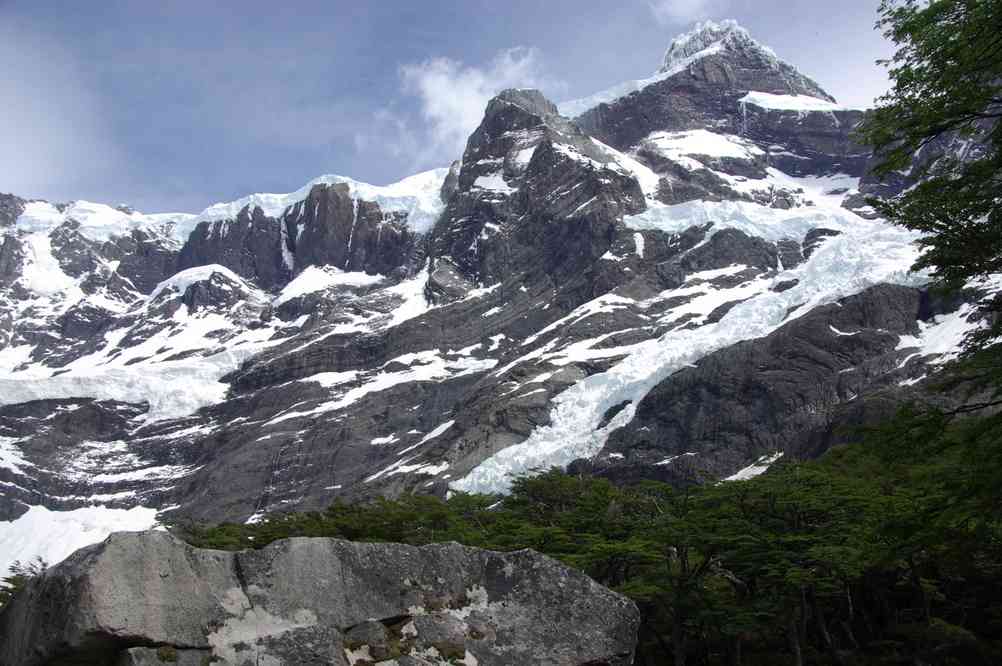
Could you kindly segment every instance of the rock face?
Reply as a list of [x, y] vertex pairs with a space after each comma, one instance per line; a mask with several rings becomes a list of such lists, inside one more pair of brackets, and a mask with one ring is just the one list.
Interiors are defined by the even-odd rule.
[[134, 229], [129, 234], [114, 238], [104, 246], [104, 253], [111, 261], [118, 261], [116, 272], [131, 283], [140, 293], [149, 294], [160, 283], [174, 275], [178, 270], [179, 244], [172, 239], [151, 229]]
[[406, 226], [406, 216], [383, 212], [377, 203], [362, 200], [352, 195], [346, 184], [314, 186], [307, 198], [288, 212], [284, 221], [287, 226], [298, 268], [331, 265], [343, 270], [390, 275], [399, 269], [405, 274], [416, 268], [411, 261], [417, 250], [415, 234]]
[[285, 245], [285, 235], [278, 221], [266, 215], [261, 208], [247, 206], [238, 213], [236, 219], [201, 223], [196, 227], [180, 252], [177, 265], [180, 270], [211, 264], [219, 264], [232, 270], [240, 276], [255, 282], [267, 290], [287, 283], [291, 276], [292, 267], [287, 259], [290, 250]]
[[230, 552], [193, 549], [163, 532], [117, 533], [100, 544], [83, 549], [35, 580], [0, 615], [0, 664], [7, 666], [41, 666], [61, 664], [123, 665], [160, 663], [242, 665], [279, 664], [323, 664], [346, 666], [382, 664], [439, 665], [462, 663], [483, 665], [626, 666], [631, 663], [640, 616], [633, 602], [604, 588], [587, 577], [531, 550], [504, 554], [447, 544], [413, 547], [396, 544], [353, 543], [334, 539], [300, 538], [278, 541], [258, 551]]
[[25, 200], [11, 194], [6, 194], [0, 193], [0, 227], [8, 227], [13, 225], [20, 215], [24, 212]]
[[580, 461], [574, 467], [624, 481], [650, 478], [652, 468], [661, 480], [684, 483], [706, 475], [717, 478], [731, 474], [740, 462], [787, 456], [794, 459], [812, 457], [812, 432], [829, 428], [840, 418], [839, 410], [861, 396], [896, 387], [914, 370], [907, 367], [910, 353], [897, 346], [900, 337], [919, 332], [916, 322], [934, 317], [927, 294], [916, 289], [882, 284], [832, 305], [816, 308], [764, 338], [737, 344], [709, 355], [690, 368], [683, 369], [656, 385], [638, 405], [633, 422], [611, 436], [602, 453], [591, 463]]

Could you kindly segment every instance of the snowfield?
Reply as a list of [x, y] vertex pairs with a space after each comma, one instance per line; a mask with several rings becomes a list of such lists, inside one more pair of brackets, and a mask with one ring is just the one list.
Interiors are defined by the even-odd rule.
[[61, 561], [78, 549], [103, 540], [113, 532], [146, 530], [156, 527], [157, 510], [139, 506], [128, 509], [113, 509], [102, 506], [95, 506], [66, 511], [51, 511], [42, 506], [31, 506], [27, 512], [14, 521], [0, 523], [0, 576], [4, 575], [15, 561], [26, 563], [40, 556], [51, 566]]

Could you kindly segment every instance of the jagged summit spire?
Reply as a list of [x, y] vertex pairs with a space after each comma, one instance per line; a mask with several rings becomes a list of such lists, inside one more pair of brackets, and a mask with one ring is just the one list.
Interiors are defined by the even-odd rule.
[[732, 19], [727, 19], [719, 22], [709, 21], [697, 23], [692, 30], [675, 37], [666, 51], [659, 73], [663, 73], [671, 70], [699, 55], [708, 55], [707, 51], [718, 51], [728, 49], [753, 49], [759, 51], [769, 59], [777, 60], [775, 53], [752, 38], [749, 32]]

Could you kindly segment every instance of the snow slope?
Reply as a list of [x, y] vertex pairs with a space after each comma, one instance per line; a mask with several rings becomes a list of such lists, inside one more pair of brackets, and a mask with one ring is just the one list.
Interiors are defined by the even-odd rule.
[[39, 556], [50, 566], [59, 562], [80, 548], [103, 540], [113, 532], [148, 530], [156, 525], [157, 510], [139, 506], [128, 509], [114, 509], [102, 506], [95, 506], [66, 511], [51, 511], [42, 506], [31, 506], [27, 512], [14, 521], [0, 523], [0, 576], [4, 575], [15, 561], [26, 563]]
[[[210, 265], [182, 271], [161, 283], [146, 297], [132, 307], [121, 324], [105, 333], [101, 344], [92, 352], [60, 368], [52, 368], [30, 362], [31, 346], [8, 347], [0, 352], [0, 404], [14, 404], [34, 399], [87, 397], [135, 402], [147, 401], [150, 405], [148, 420], [177, 418], [222, 400], [229, 386], [218, 380], [249, 357], [278, 342], [269, 340], [279, 323], [243, 331], [239, 324], [228, 317], [213, 311], [190, 312], [183, 304], [166, 323], [156, 311], [165, 298], [179, 298], [191, 284], [218, 276], [248, 295], [248, 299], [264, 303], [268, 297], [224, 266]], [[120, 349], [117, 343], [131, 332], [144, 330], [151, 324], [156, 324], [155, 331], [138, 338], [126, 349]], [[221, 332], [232, 333], [225, 348], [221, 348], [218, 337]], [[171, 360], [180, 353], [190, 353], [185, 359]], [[54, 271], [48, 277], [60, 274]]]
[[[167, 230], [182, 230], [188, 228], [195, 216], [183, 213], [170, 213], [149, 215], [82, 200], [78, 200], [67, 205], [61, 210], [49, 202], [35, 201], [27, 203], [24, 212], [16, 219], [15, 227], [20, 231], [31, 233], [40, 232], [47, 233], [69, 220], [74, 220], [80, 224], [79, 230], [82, 235], [94, 241], [108, 241], [112, 236], [126, 234], [133, 229], [163, 227]], [[181, 239], [188, 237], [186, 232]]]
[[[629, 355], [606, 372], [593, 375], [563, 391], [554, 401], [550, 425], [536, 428], [527, 440], [492, 455], [467, 475], [449, 485], [454, 490], [489, 493], [508, 491], [513, 477], [568, 464], [575, 459], [592, 456], [600, 450], [611, 432], [631, 421], [636, 405], [661, 379], [713, 352], [745, 340], [763, 337], [799, 314], [848, 296], [879, 283], [915, 285], [924, 282], [923, 277], [906, 272], [916, 257], [915, 234], [882, 222], [857, 221], [857, 225], [825, 243], [803, 265], [779, 273], [754, 296], [732, 308], [719, 322], [692, 329], [672, 331], [656, 340], [640, 343]], [[628, 400], [632, 404], [617, 414], [607, 426], [598, 428], [608, 409]], [[779, 293], [768, 290], [769, 284], [794, 279], [801, 281], [793, 288]]]
[[608, 104], [670, 77], [682, 71], [691, 64], [710, 55], [721, 52], [722, 46], [718, 44], [713, 44], [685, 58], [673, 63], [671, 68], [661, 70], [652, 76], [645, 78], [625, 81], [599, 92], [586, 97], [558, 103], [558, 109], [561, 114], [569, 118], [574, 118], [601, 104]]
[[738, 103], [751, 104], [761, 108], [773, 110], [786, 110], [802, 112], [827, 112], [853, 110], [849, 107], [805, 95], [783, 95], [753, 91], [740, 98]]
[[406, 213], [409, 226], [417, 232], [423, 233], [429, 230], [444, 208], [440, 195], [441, 188], [449, 169], [441, 168], [416, 174], [394, 183], [383, 186], [373, 185], [340, 175], [324, 175], [314, 179], [294, 192], [285, 194], [255, 193], [230, 202], [213, 204], [178, 228], [185, 238], [199, 222], [232, 219], [247, 205], [260, 207], [266, 216], [278, 217], [289, 207], [307, 198], [311, 189], [318, 184], [347, 184], [352, 197], [377, 203], [384, 212], [397, 212]]

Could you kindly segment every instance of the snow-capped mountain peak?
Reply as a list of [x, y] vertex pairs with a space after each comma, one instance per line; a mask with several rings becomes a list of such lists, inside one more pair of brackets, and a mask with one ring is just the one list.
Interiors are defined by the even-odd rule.
[[755, 49], [770, 58], [778, 61], [776, 54], [769, 48], [754, 40], [748, 31], [731, 18], [719, 22], [709, 21], [697, 23], [693, 29], [674, 38], [666, 51], [659, 73], [674, 71], [681, 65], [691, 62], [694, 56], [707, 55], [727, 49]]
[[746, 91], [758, 91], [775, 94], [809, 96], [835, 104], [834, 99], [812, 79], [778, 57], [773, 50], [754, 39], [749, 32], [735, 21], [729, 19], [718, 22], [708, 21], [696, 24], [693, 29], [674, 38], [666, 51], [659, 69], [651, 77], [626, 81], [589, 96], [560, 103], [560, 112], [567, 117], [576, 118], [601, 104], [611, 104], [634, 93], [682, 74], [710, 58], [718, 59], [731, 73], [728, 78], [730, 85], [736, 89]]

